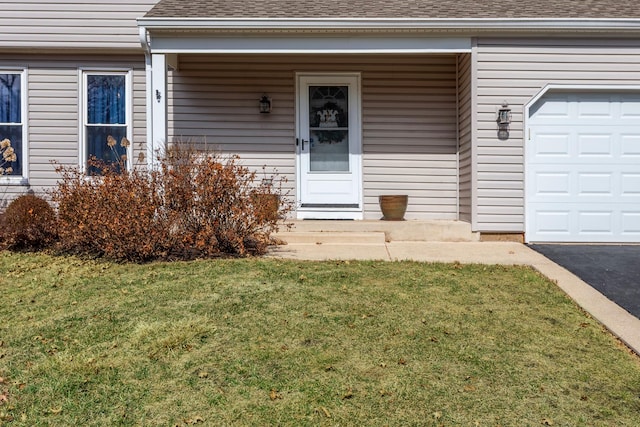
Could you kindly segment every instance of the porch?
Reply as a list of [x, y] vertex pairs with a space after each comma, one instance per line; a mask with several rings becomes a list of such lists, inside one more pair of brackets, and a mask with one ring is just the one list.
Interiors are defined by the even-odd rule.
[[[147, 28], [150, 38], [148, 62], [152, 85], [150, 89], [150, 159], [170, 143], [187, 143], [201, 145], [225, 154], [237, 154], [250, 169], [273, 171], [286, 178], [286, 189], [295, 206], [292, 217], [298, 219], [374, 220], [380, 218], [378, 196], [388, 194], [407, 194], [410, 200], [405, 219], [413, 220], [471, 221], [471, 41], [467, 38], [440, 38], [418, 33], [388, 36], [356, 35], [332, 31], [316, 30], [303, 36], [286, 31], [278, 36], [259, 37], [256, 33], [232, 34], [203, 31], [180, 33], [163, 21]], [[260, 104], [268, 100], [268, 109]]]
[[[295, 203], [294, 219], [360, 219], [371, 220], [380, 218], [378, 196], [388, 194], [407, 194], [410, 200], [406, 215], [411, 220], [470, 220], [470, 135], [467, 123], [470, 116], [467, 54], [394, 55], [392, 62], [386, 55], [279, 55], [275, 57], [262, 55], [206, 55], [184, 54], [174, 58], [175, 68], [167, 70], [166, 109], [166, 133], [168, 142], [196, 144], [225, 154], [237, 154], [245, 165], [259, 172], [264, 166], [268, 174], [274, 170], [287, 180], [285, 188]], [[331, 160], [314, 173], [313, 145], [315, 136], [316, 148], [334, 150], [339, 146], [333, 140], [323, 146], [317, 135], [324, 130], [335, 134], [330, 128], [311, 130], [308, 122], [310, 102], [303, 106], [309, 88], [300, 89], [301, 83], [309, 76], [324, 82], [314, 88], [345, 88], [350, 80], [355, 89], [348, 94], [358, 105], [350, 114], [348, 150], [344, 149], [345, 161], [335, 161], [336, 152], [326, 154]], [[264, 95], [270, 99], [271, 109], [267, 114], [259, 112], [259, 101]], [[332, 174], [324, 169], [326, 164], [338, 164], [340, 170]]]

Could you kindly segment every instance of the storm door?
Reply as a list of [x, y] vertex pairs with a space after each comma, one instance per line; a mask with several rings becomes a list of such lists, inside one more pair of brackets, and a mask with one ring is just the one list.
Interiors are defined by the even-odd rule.
[[311, 75], [298, 75], [298, 135], [296, 140], [298, 159], [298, 177], [299, 217], [336, 218], [361, 218], [361, 154], [359, 74]]

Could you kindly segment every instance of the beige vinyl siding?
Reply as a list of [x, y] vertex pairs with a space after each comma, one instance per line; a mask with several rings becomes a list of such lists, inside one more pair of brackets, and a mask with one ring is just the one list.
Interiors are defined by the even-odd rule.
[[458, 118], [459, 122], [458, 126], [459, 150], [459, 219], [465, 221], [471, 222], [471, 200], [472, 196], [471, 192], [472, 180], [471, 156], [472, 146], [472, 126], [471, 107], [472, 99], [471, 54], [462, 54], [458, 56]]
[[[269, 63], [269, 58], [180, 55], [178, 71], [168, 73], [168, 119], [169, 141], [194, 145], [225, 154], [238, 154], [242, 164], [258, 170], [267, 165], [265, 171], [268, 176], [275, 171], [288, 179], [285, 187], [291, 199], [295, 199], [295, 130], [294, 113], [295, 109], [294, 94], [295, 89], [294, 74], [288, 66]], [[271, 114], [259, 114], [258, 101], [263, 94], [268, 94], [272, 101], [273, 108]]]
[[[392, 59], [387, 56], [332, 56], [328, 55], [300, 56], [242, 56], [180, 55], [179, 71], [169, 73], [169, 139], [189, 142], [206, 143], [213, 148], [240, 155], [246, 165], [257, 168], [266, 165], [277, 170], [288, 178], [291, 194], [295, 194], [295, 72], [361, 72], [362, 83], [363, 161], [365, 218], [376, 219], [381, 217], [377, 200], [378, 195], [401, 193], [411, 196], [406, 218], [457, 219], [456, 64], [456, 55], [440, 56], [394, 55]], [[273, 112], [267, 115], [258, 113], [258, 100], [265, 92], [273, 99]]]
[[[563, 39], [478, 39], [477, 118], [477, 221], [474, 228], [481, 231], [524, 232], [524, 160], [523, 151], [524, 137], [523, 120], [524, 106], [548, 84], [583, 85], [596, 87], [600, 85], [640, 85], [640, 43], [636, 40], [618, 40], [596, 39], [583, 40]], [[507, 141], [498, 141], [495, 117], [496, 109], [506, 100], [512, 109], [513, 114], [510, 137]]]
[[382, 194], [409, 194], [409, 204], [405, 219], [457, 219], [457, 146], [456, 123], [456, 55], [417, 57], [411, 60], [401, 60], [397, 57], [387, 58], [384, 70], [364, 69], [362, 78], [363, 118], [363, 162], [365, 219], [377, 219], [381, 217], [378, 204], [378, 196]]
[[7, 198], [23, 193], [30, 188], [37, 193], [42, 193], [54, 186], [58, 177], [50, 161], [54, 161], [67, 165], [79, 165], [78, 155], [80, 136], [79, 110], [80, 69], [104, 70], [121, 69], [133, 69], [132, 83], [133, 87], [133, 134], [134, 160], [140, 151], [146, 152], [145, 64], [143, 56], [72, 56], [68, 55], [10, 56], [5, 55], [0, 62], [1, 66], [28, 68], [27, 92], [28, 128], [29, 186], [13, 185], [5, 187]]
[[69, 0], [64, 2], [25, 0], [0, 0], [0, 49], [23, 49], [28, 48], [41, 50], [70, 48], [81, 49], [120, 49], [141, 50], [136, 18], [142, 17], [158, 0], [112, 0], [108, 1], [98, 0]]

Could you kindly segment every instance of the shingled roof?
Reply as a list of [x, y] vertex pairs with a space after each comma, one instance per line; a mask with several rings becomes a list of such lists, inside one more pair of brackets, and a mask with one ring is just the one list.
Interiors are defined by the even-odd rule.
[[640, 2], [636, 0], [448, 0], [160, 0], [158, 4], [147, 13], [146, 18], [189, 18], [240, 19], [289, 18], [294, 19], [317, 18], [347, 19], [360, 18], [372, 19], [399, 18], [432, 19], [489, 19], [504, 18], [517, 19], [522, 18], [545, 19], [629, 19], [640, 18]]

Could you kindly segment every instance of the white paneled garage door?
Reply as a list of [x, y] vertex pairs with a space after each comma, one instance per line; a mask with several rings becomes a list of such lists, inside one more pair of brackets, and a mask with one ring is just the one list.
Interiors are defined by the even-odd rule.
[[640, 242], [640, 93], [552, 93], [546, 95], [530, 108], [525, 152], [526, 170], [526, 240], [532, 242]]

